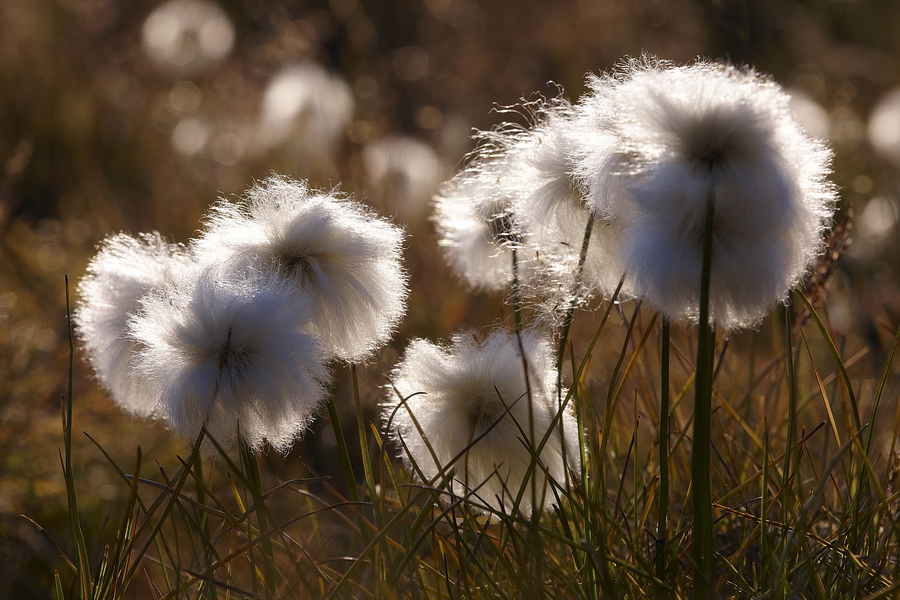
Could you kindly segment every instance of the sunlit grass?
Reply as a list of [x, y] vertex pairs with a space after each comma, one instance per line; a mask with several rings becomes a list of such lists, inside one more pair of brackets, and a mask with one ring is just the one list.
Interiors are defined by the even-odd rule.
[[[647, 309], [626, 304], [622, 316], [599, 321], [592, 353], [585, 337], [576, 335], [574, 358], [565, 353], [575, 377], [571, 395], [584, 430], [585, 468], [568, 482], [553, 482], [554, 510], [534, 518], [496, 511], [486, 515], [469, 505], [479, 490], [449, 494], [450, 468], [429, 481], [403, 472], [378, 423], [364, 414], [357, 385], [352, 385], [357, 428], [346, 430], [337, 450], [355, 458], [343, 475], [354, 480], [323, 478], [307, 466], [287, 481], [267, 458], [191, 447], [169, 470], [135, 448], [129, 463], [106, 454], [100, 443], [77, 438], [63, 449], [64, 463], [102, 454], [119, 486], [116, 499], [106, 507], [106, 527], [82, 519], [84, 510], [70, 512], [75, 542], [53, 539], [59, 554], [58, 585], [65, 597], [149, 597], [562, 598], [690, 597], [692, 588], [692, 512], [690, 504], [692, 337], [688, 328], [673, 327], [671, 350], [668, 533], [663, 544], [657, 537], [660, 471], [659, 363], [661, 324]], [[786, 360], [766, 334], [752, 334], [717, 340], [713, 404], [711, 480], [715, 558], [713, 584], [717, 597], [890, 597], [896, 585], [899, 533], [892, 517], [897, 505], [896, 405], [885, 396], [892, 354], [877, 379], [852, 379], [859, 362], [821, 351], [820, 344], [837, 350], [818, 312], [809, 324], [793, 336], [797, 394], [797, 437], [785, 461], [789, 404]], [[70, 469], [65, 478], [70, 507], [90, 493], [90, 483]], [[66, 440], [80, 426], [66, 417], [62, 422]], [[69, 395], [64, 406], [67, 416], [79, 398]], [[581, 312], [575, 322], [591, 327], [589, 315]], [[855, 422], [854, 405], [861, 412], [862, 427]]]

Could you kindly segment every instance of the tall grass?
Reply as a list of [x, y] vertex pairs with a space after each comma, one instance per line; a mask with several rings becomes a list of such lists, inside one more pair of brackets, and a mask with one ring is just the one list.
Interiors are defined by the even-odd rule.
[[[61, 598], [306, 598], [598, 598], [687, 597], [756, 598], [890, 598], [897, 590], [899, 532], [894, 517], [898, 508], [896, 432], [900, 429], [900, 412], [891, 400], [891, 366], [899, 333], [876, 380], [853, 379], [857, 360], [843, 358], [823, 316], [801, 295], [812, 321], [800, 329], [792, 315], [770, 333], [717, 339], [711, 373], [710, 470], [712, 555], [708, 586], [697, 586], [695, 516], [691, 471], [695, 337], [687, 328], [670, 325], [639, 305], [605, 304], [599, 321], [582, 314], [562, 355], [570, 359], [570, 390], [562, 401], [574, 403], [582, 434], [583, 466], [564, 481], [551, 481], [554, 510], [530, 518], [513, 510], [483, 512], [477, 488], [450, 491], [452, 467], [430, 479], [401, 469], [380, 425], [364, 415], [355, 369], [350, 371], [359, 449], [341, 432], [337, 436], [346, 482], [323, 479], [308, 466], [304, 477], [280, 481], [266, 470], [264, 458], [196, 440], [177, 472], [147, 474], [148, 459], [136, 448], [132, 464], [120, 465], [99, 445], [74, 440], [73, 405], [79, 401], [69, 389], [63, 408], [63, 463], [73, 541], [53, 540], [61, 557], [55, 595]], [[90, 489], [71, 467], [74, 453], [102, 453], [121, 481], [123, 502], [110, 507], [111, 532], [87, 530], [79, 515], [78, 497]], [[535, 445], [533, 468], [542, 468]]]

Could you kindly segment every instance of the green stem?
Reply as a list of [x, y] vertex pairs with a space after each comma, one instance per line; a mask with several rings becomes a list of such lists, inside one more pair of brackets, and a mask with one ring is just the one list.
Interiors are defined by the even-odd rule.
[[[354, 401], [356, 413], [357, 431], [360, 444], [360, 448], [366, 482], [372, 503], [375, 505], [377, 497], [376, 492], [376, 486], [372, 469], [362, 408], [357, 375], [356, 365], [350, 365]], [[375, 514], [376, 524], [381, 526], [380, 511], [376, 509]]]
[[760, 481], [760, 536], [759, 540], [760, 554], [760, 563], [761, 567], [757, 585], [762, 589], [766, 589], [770, 583], [768, 573], [771, 562], [771, 558], [769, 554], [769, 545], [767, 524], [769, 507], [768, 488], [769, 477], [768, 473], [769, 453], [769, 432], [767, 423], [767, 419], [763, 416], [763, 430], [764, 434], [763, 447], [762, 477]]
[[[338, 453], [351, 499], [354, 503], [360, 503], [361, 499], [357, 485], [356, 479], [345, 436], [344, 436], [340, 419], [335, 405], [333, 396], [329, 396], [326, 404], [335, 436]], [[360, 530], [364, 543], [368, 545], [370, 538], [370, 533], [366, 523], [365, 519], [361, 514], [357, 513]], [[359, 442], [363, 443], [362, 438]]]
[[326, 403], [336, 440], [337, 449], [351, 498], [355, 502], [359, 502], [360, 498], [353, 469], [341, 423], [334, 401], [333, 397], [329, 397]]
[[557, 388], [561, 390], [561, 381], [562, 365], [566, 344], [578, 299], [578, 294], [581, 284], [584, 266], [591, 237], [594, 221], [594, 217], [593, 213], [589, 213], [588, 219], [586, 225], [574, 281], [572, 288], [572, 295], [569, 306], [565, 314], [562, 325], [556, 359], [556, 368], [558, 376]]
[[[793, 509], [791, 500], [792, 474], [792, 450], [796, 433], [796, 415], [797, 407], [792, 334], [793, 319], [791, 302], [789, 297], [784, 306], [784, 316], [786, 355], [785, 363], [788, 392], [788, 415], [784, 466], [782, 474], [782, 483], [781, 502], [782, 512], [781, 519], [785, 527], [789, 527]], [[789, 584], [787, 580], [787, 570], [782, 570], [782, 576], [780, 581], [781, 593], [786, 594], [789, 588]], [[786, 545], [782, 549], [783, 555], [786, 559], [791, 549]], [[786, 544], [789, 536], [781, 540]]]
[[[656, 560], [655, 565], [657, 578], [665, 583], [666, 559], [667, 530], [669, 491], [669, 424], [670, 400], [669, 371], [670, 339], [670, 324], [669, 319], [663, 316], [661, 338], [661, 372], [659, 438], [659, 454], [660, 468]], [[669, 593], [661, 585], [657, 590], [657, 597], [661, 600], [669, 597]]]
[[782, 522], [787, 525], [790, 514], [789, 489], [792, 471], [792, 457], [791, 453], [796, 435], [796, 414], [797, 408], [796, 387], [792, 338], [792, 310], [790, 299], [784, 304], [786, 358], [786, 373], [789, 405], [788, 410], [787, 435], [782, 485], [783, 489], [782, 505], [783, 511]]
[[[384, 522], [382, 513], [383, 507], [376, 491], [376, 487], [369, 450], [357, 375], [356, 365], [352, 363], [350, 367], [351, 373], [352, 387], [355, 406], [358, 436], [365, 477], [374, 517], [375, 523], [380, 531]], [[386, 574], [384, 570], [384, 561], [388, 554], [389, 549], [386, 544], [382, 544], [382, 549], [375, 553], [375, 560], [376, 570], [383, 579]], [[363, 518], [359, 516], [359, 523], [364, 541], [367, 545], [370, 539], [368, 527]]]
[[271, 536], [266, 535], [270, 528], [269, 516], [264, 503], [264, 497], [258, 460], [252, 449], [239, 436], [239, 448], [241, 460], [253, 501], [260, 535], [263, 554], [263, 573], [265, 580], [265, 585], [268, 597], [275, 597], [276, 585], [276, 580], [274, 560], [274, 551]]
[[91, 579], [92, 571], [90, 567], [85, 538], [83, 532], [78, 509], [72, 458], [73, 401], [74, 339], [70, 307], [68, 276], [65, 276], [65, 290], [68, 336], [68, 366], [67, 389], [65, 399], [63, 417], [64, 449], [64, 476], [66, 487], [70, 526], [74, 544], [78, 558], [76, 563], [78, 583], [81, 588], [81, 595], [85, 598], [91, 597], [94, 585]]
[[[197, 453], [193, 462], [192, 469], [195, 480], [195, 491], [198, 504], [202, 505], [206, 505], [207, 499], [206, 491], [202, 483], [204, 476], [203, 463], [201, 454]], [[209, 549], [207, 552], [207, 561], [210, 566], [214, 561], [213, 555], [214, 551], [208, 513], [201, 510], [198, 516], [201, 530], [204, 537], [204, 545]], [[204, 581], [200, 586], [209, 596], [213, 600], [217, 600], [217, 594], [218, 590], [215, 585], [206, 585]], [[214, 574], [211, 569], [207, 571], [207, 575], [211, 581]]]
[[693, 533], [693, 557], [694, 561], [693, 596], [696, 600], [705, 600], [713, 595], [714, 549], [710, 470], [711, 458], [711, 421], [715, 334], [715, 326], [710, 317], [710, 295], [715, 208], [715, 192], [712, 183], [708, 192], [700, 291], [697, 357], [695, 385], [695, 399], [691, 472], [692, 476], [692, 494], [694, 518]]
[[514, 245], [511, 249], [513, 279], [512, 284], [513, 306], [513, 312], [515, 327], [516, 332], [522, 331], [522, 315], [521, 317], [522, 306], [520, 290], [520, 283], [517, 253], [517, 249]]

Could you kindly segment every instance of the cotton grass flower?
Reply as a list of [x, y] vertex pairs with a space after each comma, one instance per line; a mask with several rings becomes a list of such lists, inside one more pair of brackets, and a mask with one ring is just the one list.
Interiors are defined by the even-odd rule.
[[824, 145], [808, 136], [790, 113], [790, 97], [775, 83], [746, 69], [705, 62], [682, 67], [648, 58], [627, 62], [619, 73], [590, 78], [591, 93], [579, 104], [576, 128], [587, 133], [577, 151], [578, 174], [588, 193], [591, 210], [622, 225], [623, 261], [636, 289], [671, 320], [698, 319], [704, 231], [709, 193], [715, 194], [710, 309], [714, 323], [729, 329], [753, 326], [802, 279], [822, 249], [822, 235], [834, 213], [835, 189], [827, 180], [831, 155]]
[[435, 151], [425, 143], [409, 137], [394, 136], [371, 142], [362, 149], [362, 161], [370, 186], [379, 192], [391, 211], [404, 221], [411, 221], [421, 216], [427, 208], [429, 200], [440, 182], [442, 166], [439, 158]]
[[138, 307], [140, 298], [150, 291], [173, 281], [191, 268], [191, 259], [182, 246], [166, 242], [157, 232], [136, 237], [121, 233], [105, 239], [88, 265], [87, 272], [78, 285], [79, 300], [74, 313], [75, 331], [101, 385], [109, 392], [116, 403], [129, 413], [140, 416], [151, 416], [157, 411], [145, 380], [131, 376], [135, 353], [141, 346], [125, 335], [125, 326], [130, 314]]
[[199, 263], [221, 265], [223, 275], [232, 279], [259, 274], [275, 278], [289, 285], [303, 298], [312, 297], [315, 314], [307, 321], [306, 330], [318, 338], [325, 356], [351, 362], [362, 361], [388, 341], [405, 310], [407, 294], [407, 276], [401, 265], [401, 247], [404, 237], [402, 229], [373, 215], [367, 207], [334, 193], [314, 192], [305, 183], [278, 176], [272, 176], [250, 189], [244, 202], [220, 202], [211, 209], [205, 228], [192, 247]]
[[[485, 290], [505, 289], [513, 280], [512, 253], [515, 249], [519, 289], [515, 291], [527, 298], [536, 318], [543, 322], [555, 323], [569, 307], [583, 303], [596, 293], [610, 296], [624, 273], [618, 258], [618, 227], [590, 214], [574, 176], [573, 139], [581, 134], [572, 127], [573, 108], [567, 101], [557, 98], [529, 102], [508, 110], [526, 114], [533, 123], [528, 128], [506, 122], [491, 131], [478, 133], [479, 144], [466, 168], [446, 185], [436, 199], [435, 222], [449, 262], [473, 288]], [[591, 228], [588, 246], [583, 245], [590, 222]]]
[[354, 103], [350, 88], [342, 78], [332, 74], [316, 63], [307, 61], [285, 66], [274, 75], [268, 84], [263, 96], [260, 129], [263, 145], [271, 147], [293, 139], [299, 143], [304, 154], [328, 156], [333, 152], [353, 117]]
[[519, 230], [512, 212], [511, 199], [496, 183], [506, 164], [497, 164], [485, 169], [482, 165], [462, 171], [442, 186], [435, 198], [435, 212], [433, 218], [445, 257], [455, 272], [473, 289], [483, 291], [495, 291], [507, 288], [513, 280], [512, 249], [519, 241]]
[[162, 70], [174, 76], [185, 76], [201, 72], [227, 57], [234, 44], [234, 27], [224, 10], [217, 4], [208, 0], [169, 0], [156, 8], [146, 19], [142, 28], [142, 41], [145, 54]]
[[[495, 141], [510, 156], [514, 166], [507, 175], [507, 189], [513, 200], [513, 211], [525, 234], [525, 254], [534, 261], [542, 261], [542, 266], [530, 273], [535, 282], [527, 282], [538, 295], [558, 287], [557, 293], [548, 295], [560, 305], [583, 302], [596, 293], [608, 296], [615, 290], [624, 272], [618, 260], [618, 228], [613, 224], [590, 213], [574, 177], [574, 140], [582, 134], [573, 128], [573, 108], [566, 100], [558, 99], [527, 104], [535, 122], [532, 127], [517, 133], [501, 130], [494, 135]], [[590, 219], [591, 229], [583, 260], [582, 252]]]
[[867, 129], [867, 137], [874, 148], [877, 152], [896, 166], [900, 166], [900, 89], [896, 89], [889, 92], [880, 98], [870, 117]]
[[330, 373], [322, 366], [318, 341], [301, 328], [315, 311], [312, 300], [303, 302], [293, 290], [276, 280], [228, 281], [212, 267], [143, 297], [140, 310], [129, 319], [128, 334], [143, 346], [134, 363], [133, 372], [149, 385], [161, 415], [179, 435], [194, 440], [203, 428], [219, 443], [232, 447], [238, 440], [251, 450], [258, 450], [267, 442], [272, 448], [285, 453], [298, 435], [310, 424], [323, 400]]
[[[521, 342], [516, 334], [499, 330], [493, 332], [482, 342], [477, 342], [471, 333], [457, 334], [446, 348], [421, 339], [411, 342], [402, 360], [391, 374], [391, 396], [384, 407], [385, 419], [395, 438], [408, 447], [407, 464], [415, 463], [427, 479], [435, 478], [443, 467], [455, 468], [455, 494], [477, 488], [473, 501], [491, 509], [510, 513], [527, 473], [533, 455], [524, 442], [536, 446], [552, 426], [552, 432], [517, 509], [524, 514], [548, 508], [554, 498], [546, 475], [562, 485], [566, 478], [565, 467], [577, 471], [580, 463], [576, 419], [568, 407], [558, 422], [552, 423], [559, 411], [552, 349], [548, 339], [533, 330], [522, 331]], [[465, 448], [474, 442], [473, 446], [460, 457]], [[398, 404], [397, 393], [406, 401]], [[429, 445], [437, 459], [435, 464]]]

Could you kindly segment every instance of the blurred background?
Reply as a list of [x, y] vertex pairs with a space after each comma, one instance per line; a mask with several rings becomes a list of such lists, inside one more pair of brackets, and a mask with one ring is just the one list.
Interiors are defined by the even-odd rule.
[[[587, 72], [608, 69], [624, 56], [647, 52], [682, 63], [700, 56], [750, 64], [791, 90], [798, 115], [812, 134], [827, 139], [835, 151], [835, 182], [841, 187], [842, 213], [853, 204], [853, 244], [832, 278], [828, 317], [850, 353], [863, 348], [882, 358], [900, 314], [900, 247], [896, 233], [900, 196], [900, 7], [895, 0], [326, 0], [267, 2], [260, 0], [3, 0], [0, 4], [0, 598], [48, 598], [53, 569], [65, 569], [52, 548], [22, 513], [35, 520], [64, 548], [68, 542], [65, 496], [58, 451], [62, 444], [59, 414], [67, 378], [66, 275], [71, 294], [98, 242], [111, 233], [157, 231], [174, 241], [187, 243], [208, 206], [219, 197], [233, 197], [272, 171], [348, 192], [405, 225], [410, 235], [406, 259], [412, 286], [409, 312], [395, 341], [359, 375], [366, 405], [374, 406], [388, 370], [412, 336], [442, 338], [455, 329], [484, 326], [504, 316], [501, 299], [467, 292], [443, 264], [428, 217], [435, 187], [458, 170], [472, 147], [471, 133], [512, 117], [494, 110], [540, 94], [578, 99]], [[124, 488], [100, 452], [80, 432], [85, 430], [115, 458], [131, 465], [136, 446], [163, 463], [186, 449], [157, 423], [136, 421], [120, 413], [98, 386], [76, 352], [74, 378], [77, 479], [85, 486], [81, 508], [99, 536]], [[296, 451], [314, 469], [327, 471], [328, 429], [316, 428]], [[268, 457], [277, 473], [289, 473], [281, 457]]]

